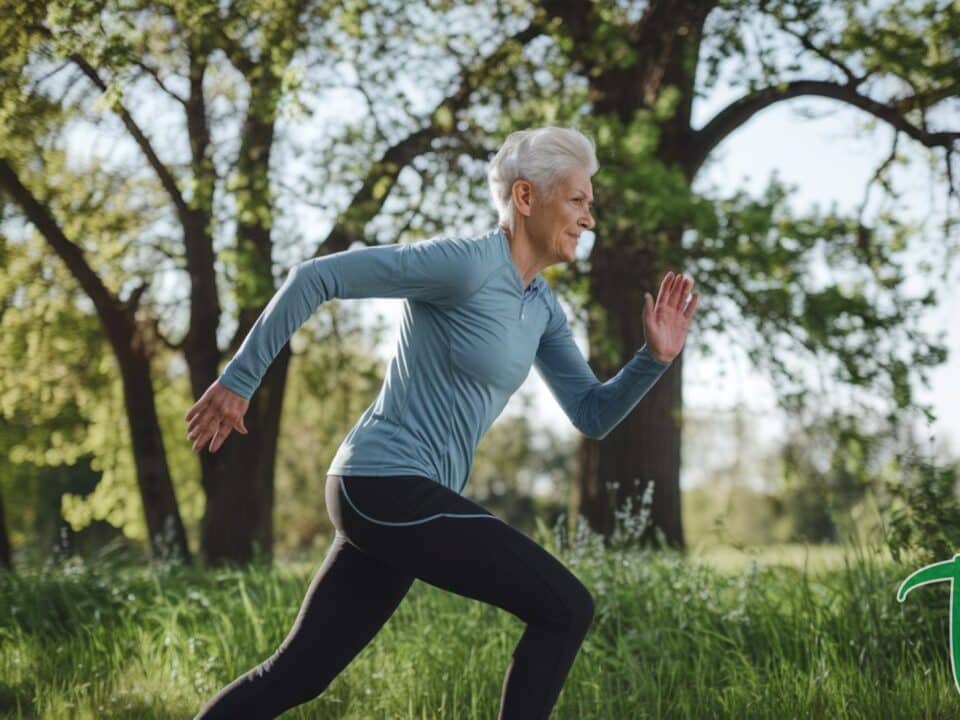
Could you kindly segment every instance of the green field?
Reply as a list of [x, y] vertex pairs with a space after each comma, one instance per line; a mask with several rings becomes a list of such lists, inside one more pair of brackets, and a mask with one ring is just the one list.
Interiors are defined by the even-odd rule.
[[[896, 599], [897, 586], [914, 567], [896, 565], [878, 551], [788, 546], [747, 553], [726, 548], [680, 554], [605, 550], [591, 541], [569, 551], [554, 550], [594, 592], [598, 612], [551, 718], [555, 719], [722, 718], [945, 718], [960, 716], [960, 696], [952, 681], [949, 654], [948, 583], [916, 589], [902, 605]], [[76, 561], [51, 570], [0, 576], [0, 718], [188, 718], [225, 683], [271, 654], [289, 629], [316, 564], [210, 571], [178, 567], [131, 568], [112, 565], [88, 566]], [[496, 716], [503, 673], [522, 630], [521, 622], [506, 612], [417, 583], [401, 607], [376, 638], [320, 697], [284, 715], [290, 718], [490, 720]]]

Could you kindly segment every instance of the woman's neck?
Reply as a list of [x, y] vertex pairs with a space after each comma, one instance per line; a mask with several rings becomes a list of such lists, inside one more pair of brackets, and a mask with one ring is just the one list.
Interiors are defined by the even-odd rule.
[[507, 238], [513, 260], [525, 288], [529, 285], [538, 272], [550, 264], [537, 256], [532, 243], [528, 234], [522, 224], [518, 224], [512, 231], [506, 226], [500, 225]]

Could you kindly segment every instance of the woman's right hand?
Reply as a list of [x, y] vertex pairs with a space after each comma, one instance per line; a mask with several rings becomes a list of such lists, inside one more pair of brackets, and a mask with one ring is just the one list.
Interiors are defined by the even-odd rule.
[[186, 413], [185, 419], [188, 424], [187, 439], [192, 441], [192, 451], [195, 453], [210, 441], [209, 452], [216, 452], [234, 429], [243, 434], [249, 433], [242, 420], [249, 406], [249, 401], [220, 383], [219, 379], [212, 383], [200, 398]]

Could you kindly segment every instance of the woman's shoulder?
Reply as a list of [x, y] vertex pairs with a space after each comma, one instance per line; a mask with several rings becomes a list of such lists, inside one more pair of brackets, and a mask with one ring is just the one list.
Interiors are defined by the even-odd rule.
[[450, 234], [438, 235], [411, 243], [414, 252], [430, 258], [440, 269], [463, 278], [475, 278], [479, 275], [487, 275], [487, 270], [492, 271], [501, 266], [505, 259], [498, 244], [499, 240], [496, 231], [479, 234]]
[[498, 255], [500, 238], [497, 230], [496, 229], [478, 234], [469, 234], [454, 232], [432, 236], [414, 243], [423, 247], [437, 250], [446, 254], [467, 258], [486, 259], [498, 259]]

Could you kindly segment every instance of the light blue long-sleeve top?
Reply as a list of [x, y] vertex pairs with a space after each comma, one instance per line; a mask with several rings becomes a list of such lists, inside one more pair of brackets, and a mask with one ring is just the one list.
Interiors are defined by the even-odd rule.
[[513, 259], [505, 232], [500, 228], [475, 238], [443, 237], [411, 243], [365, 247], [311, 259], [294, 266], [220, 376], [221, 384], [246, 398], [253, 395], [267, 369], [285, 343], [322, 302], [335, 298], [404, 298], [399, 340], [379, 394], [346, 436], [329, 466], [328, 474], [377, 476], [414, 475], [428, 477], [459, 493], [465, 489], [478, 442], [525, 379], [534, 364], [564, 411], [578, 430], [591, 438], [602, 438], [618, 425], [670, 366], [652, 357], [645, 343], [614, 377], [600, 383], [575, 343], [565, 314], [549, 284], [538, 273], [526, 287]]

